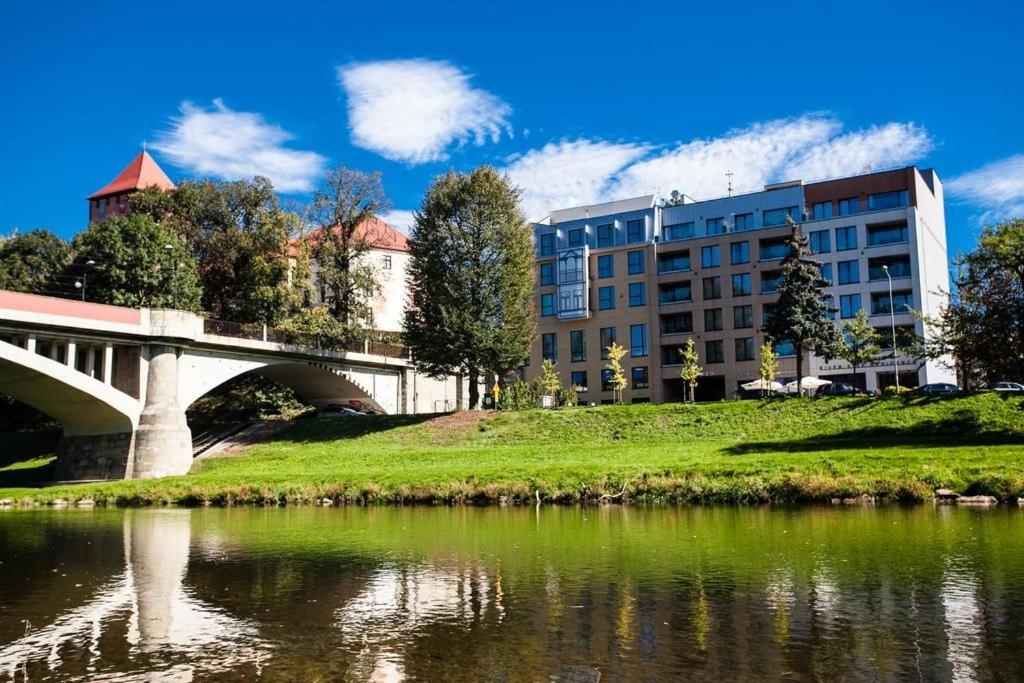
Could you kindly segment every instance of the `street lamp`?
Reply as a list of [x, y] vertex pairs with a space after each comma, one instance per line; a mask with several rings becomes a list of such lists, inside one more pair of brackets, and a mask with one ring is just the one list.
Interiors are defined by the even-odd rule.
[[882, 265], [882, 270], [886, 275], [888, 282], [888, 287], [890, 307], [891, 330], [892, 334], [893, 352], [893, 360], [896, 392], [899, 396], [900, 390], [898, 371], [897, 342], [895, 321], [894, 304], [891, 275], [887, 265]]
[[[80, 280], [75, 280], [75, 288], [81, 290], [81, 300], [84, 302], [86, 298], [87, 271], [83, 271], [83, 274]], [[95, 261], [91, 259], [85, 263], [85, 266], [90, 267], [95, 265]]]

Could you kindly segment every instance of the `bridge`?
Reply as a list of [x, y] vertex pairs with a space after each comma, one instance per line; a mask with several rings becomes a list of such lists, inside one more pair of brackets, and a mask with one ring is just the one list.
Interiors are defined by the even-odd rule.
[[293, 389], [299, 397], [317, 407], [335, 403], [358, 402], [388, 414], [444, 411], [462, 403], [464, 383], [454, 378], [437, 380], [418, 374], [402, 347], [362, 342], [337, 350], [289, 344], [278, 331], [261, 326], [213, 321], [186, 311], [120, 307], [0, 290], [0, 391], [58, 420], [64, 428], [57, 454], [57, 478], [62, 480], [160, 477], [186, 473], [192, 464], [192, 441], [185, 411], [199, 398], [226, 382], [247, 372], [262, 375]]

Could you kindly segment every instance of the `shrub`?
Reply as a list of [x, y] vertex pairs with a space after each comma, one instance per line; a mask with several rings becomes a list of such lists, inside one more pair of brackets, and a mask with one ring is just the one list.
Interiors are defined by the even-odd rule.
[[499, 409], [508, 410], [526, 410], [536, 407], [539, 399], [539, 393], [536, 388], [521, 380], [516, 381], [516, 382], [506, 386], [499, 399]]
[[570, 386], [568, 387], [560, 387], [555, 394], [555, 403], [557, 407], [574, 407], [578, 405], [578, 396], [574, 387]]

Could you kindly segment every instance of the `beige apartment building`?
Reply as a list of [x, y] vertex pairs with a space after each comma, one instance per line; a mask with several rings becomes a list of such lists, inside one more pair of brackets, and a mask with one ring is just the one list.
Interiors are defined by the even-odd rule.
[[[901, 384], [908, 386], [953, 379], [953, 372], [947, 363], [911, 357], [901, 350], [893, 357], [891, 339], [894, 320], [898, 347], [906, 348], [909, 335], [924, 337], [926, 330], [911, 310], [935, 313], [949, 284], [942, 187], [935, 171], [907, 168], [807, 184], [797, 181], [765, 186], [764, 191], [703, 201], [684, 199], [665, 203], [654, 195], [556, 211], [534, 227], [539, 280], [537, 292], [538, 337], [523, 372], [529, 381], [536, 377], [543, 357], [556, 360], [564, 383], [576, 386], [581, 402], [610, 403], [605, 349], [614, 339], [629, 352], [623, 360], [629, 382], [623, 396], [626, 402], [682, 400], [678, 352], [692, 337], [705, 372], [698, 384], [698, 400], [718, 400], [737, 396], [741, 384], [757, 379], [765, 316], [775, 303], [779, 264], [787, 252], [788, 217], [801, 224], [829, 287], [837, 325], [864, 309], [886, 342], [877, 360], [854, 374], [846, 363], [811, 357], [806, 373], [874, 390], [894, 383], [896, 363]], [[782, 382], [796, 376], [792, 345], [777, 342]]]

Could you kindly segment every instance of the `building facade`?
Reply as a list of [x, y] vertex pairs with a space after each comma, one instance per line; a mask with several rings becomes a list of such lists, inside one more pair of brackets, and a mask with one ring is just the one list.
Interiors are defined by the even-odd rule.
[[[830, 287], [822, 293], [832, 301], [837, 326], [864, 310], [883, 338], [883, 350], [877, 360], [853, 374], [849, 364], [810, 357], [804, 373], [876, 390], [895, 383], [888, 281], [891, 277], [898, 347], [906, 348], [905, 337], [926, 335], [922, 322], [910, 311], [936, 313], [949, 286], [942, 185], [935, 171], [907, 168], [815, 183], [791, 182], [766, 186], [763, 191], [704, 201], [663, 202], [654, 195], [557, 211], [533, 227], [539, 279], [536, 300], [539, 336], [523, 371], [529, 381], [539, 374], [542, 359], [556, 360], [564, 383], [576, 386], [581, 402], [608, 403], [612, 398], [605, 349], [614, 340], [628, 351], [623, 363], [628, 382], [622, 398], [627, 402], [682, 401], [683, 389], [679, 374], [680, 350], [692, 337], [704, 370], [697, 392], [698, 401], [735, 397], [741, 384], [757, 379], [765, 316], [776, 302], [780, 262], [787, 255], [788, 217], [799, 223]], [[910, 386], [954, 379], [954, 373], [946, 363], [915, 358], [897, 351], [900, 384]], [[795, 358], [791, 343], [776, 343], [782, 382], [795, 378]]]

